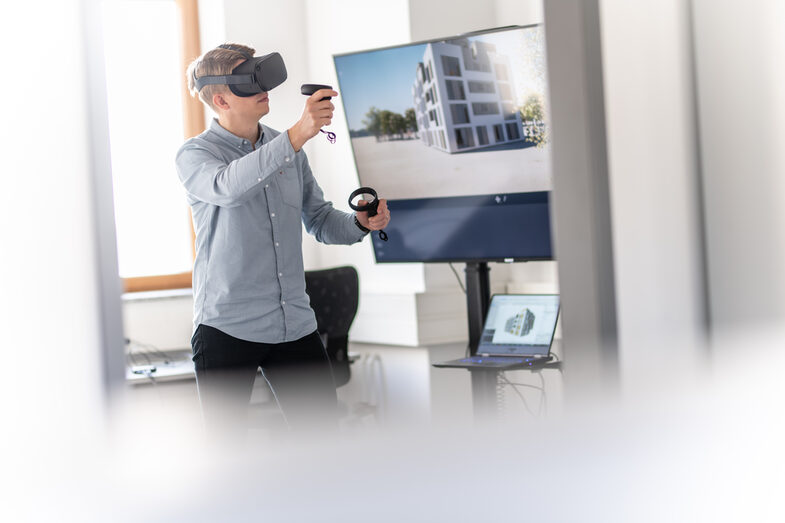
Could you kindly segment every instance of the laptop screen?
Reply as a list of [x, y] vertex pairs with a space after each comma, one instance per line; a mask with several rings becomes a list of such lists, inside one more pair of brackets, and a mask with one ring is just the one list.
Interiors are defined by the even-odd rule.
[[493, 295], [477, 352], [495, 355], [545, 355], [549, 353], [559, 313], [559, 295]]

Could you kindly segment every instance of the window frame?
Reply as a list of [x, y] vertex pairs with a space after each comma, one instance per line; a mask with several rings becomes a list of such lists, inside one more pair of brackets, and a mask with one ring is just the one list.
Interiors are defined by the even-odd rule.
[[472, 123], [471, 118], [469, 111], [469, 104], [466, 102], [462, 103], [454, 103], [450, 104], [451, 116], [453, 125], [464, 125]]
[[[201, 54], [199, 31], [198, 0], [174, 0], [178, 9], [181, 40], [180, 47], [180, 52], [183, 75], [181, 74], [181, 88], [183, 104], [183, 120], [184, 140], [197, 135], [205, 130], [205, 116], [204, 107], [199, 99], [192, 97], [188, 91], [185, 73], [188, 65]], [[123, 291], [127, 293], [188, 288], [192, 288], [192, 271], [181, 273], [123, 278]], [[191, 236], [192, 259], [195, 258], [195, 235], [190, 209], [186, 207], [189, 217]]]
[[500, 115], [500, 110], [498, 102], [471, 102], [472, 109], [472, 113], [476, 116], [495, 115]]

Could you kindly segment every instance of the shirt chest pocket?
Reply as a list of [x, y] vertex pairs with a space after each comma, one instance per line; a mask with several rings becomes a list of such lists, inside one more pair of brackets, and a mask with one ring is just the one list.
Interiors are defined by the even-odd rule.
[[302, 191], [300, 179], [296, 169], [283, 169], [275, 175], [276, 180], [283, 202], [295, 208], [300, 209], [302, 205]]

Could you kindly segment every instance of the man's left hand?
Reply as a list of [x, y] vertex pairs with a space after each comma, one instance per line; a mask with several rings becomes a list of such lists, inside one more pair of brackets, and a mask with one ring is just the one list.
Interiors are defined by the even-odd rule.
[[[391, 216], [387, 204], [386, 199], [380, 199], [376, 215], [369, 218], [367, 212], [358, 211], [356, 214], [357, 219], [362, 226], [370, 230], [381, 230], [385, 228], [390, 221]], [[358, 205], [363, 206], [368, 203], [364, 200], [358, 200]]]

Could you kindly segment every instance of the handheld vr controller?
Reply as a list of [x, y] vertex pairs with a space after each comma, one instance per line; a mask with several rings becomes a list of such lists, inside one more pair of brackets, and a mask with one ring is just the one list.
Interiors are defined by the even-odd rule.
[[[321, 89], [332, 89], [332, 86], [328, 85], [320, 84], [301, 84], [301, 94], [308, 96], [312, 95], [317, 91]], [[334, 144], [336, 140], [336, 136], [335, 133], [327, 131], [320, 129], [320, 132], [326, 134], [329, 141]], [[330, 100], [331, 98], [329, 95], [320, 99], [320, 101], [326, 100]]]
[[[379, 201], [376, 191], [372, 188], [368, 187], [360, 187], [360, 188], [352, 192], [349, 198], [349, 205], [353, 210], [361, 212], [366, 212], [369, 217], [377, 216]], [[366, 200], [366, 205], [357, 205], [353, 203], [354, 198], [361, 195], [369, 195], [373, 198], [370, 200]], [[379, 238], [384, 241], [388, 241], [388, 236], [383, 230], [379, 230]]]
[[[301, 84], [301, 94], [308, 96], [312, 95], [317, 91], [323, 89], [332, 89], [332, 86], [328, 85], [320, 84]], [[332, 99], [328, 95], [327, 97], [324, 97], [319, 101]]]

